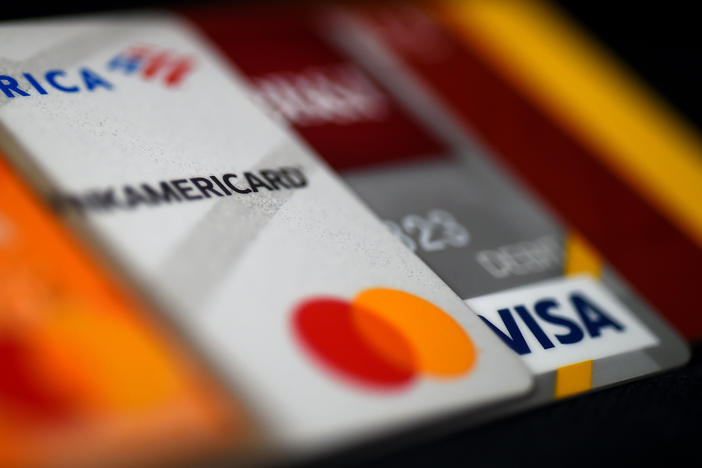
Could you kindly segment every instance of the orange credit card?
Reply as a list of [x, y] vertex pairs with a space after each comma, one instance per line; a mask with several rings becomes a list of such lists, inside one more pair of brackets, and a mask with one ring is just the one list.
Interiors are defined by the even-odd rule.
[[185, 462], [207, 454], [230, 452], [253, 442], [251, 424], [243, 409], [223, 392], [179, 342], [152, 318], [147, 309], [116, 284], [23, 184], [0, 156], [0, 466], [104, 466]]

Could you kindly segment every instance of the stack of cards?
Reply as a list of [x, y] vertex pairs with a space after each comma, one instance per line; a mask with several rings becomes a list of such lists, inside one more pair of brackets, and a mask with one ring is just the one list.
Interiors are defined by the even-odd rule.
[[[342, 33], [334, 34], [338, 42], [368, 64], [385, 83], [392, 84], [399, 95], [451, 148], [460, 164], [436, 166], [427, 170], [407, 168], [404, 192], [398, 181], [378, 183], [383, 174], [350, 178], [350, 183], [370, 203], [383, 203], [381, 214], [407, 227], [408, 204], [415, 197], [423, 197], [425, 211], [442, 209], [473, 233], [473, 243], [462, 247], [462, 253], [443, 254], [443, 249], [424, 249], [417, 252], [476, 312], [505, 343], [522, 357], [537, 378], [537, 393], [523, 404], [566, 396], [682, 365], [689, 357], [687, 346], [677, 333], [632, 291], [578, 232], [563, 226], [523, 188], [492, 161], [475, 138], [470, 137], [470, 122], [462, 123], [432, 88], [408, 64], [408, 55], [419, 61], [446, 59], [451, 49], [449, 41], [421, 11], [408, 8], [394, 11], [372, 10], [336, 14], [329, 24]], [[448, 190], [418, 190], [419, 177], [430, 178]], [[381, 186], [395, 188], [397, 192], [383, 196], [377, 189]]]
[[308, 149], [258, 108], [240, 79], [202, 38], [176, 17], [156, 15], [149, 17], [104, 17], [5, 25], [2, 55], [0, 111], [0, 146], [33, 185], [87, 239], [186, 336], [228, 387], [237, 390], [264, 428], [270, 452], [307, 456], [446, 415], [456, 415], [526, 394], [533, 382], [525, 366], [434, 272], [392, 236], [385, 227]]
[[438, 61], [448, 48], [442, 34], [420, 10], [396, 8], [324, 11], [320, 13], [256, 11], [234, 15], [202, 13], [193, 17], [249, 78], [261, 103], [289, 122], [334, 167], [342, 171], [346, 181], [385, 222], [386, 226], [465, 300], [491, 330], [526, 363], [537, 379], [537, 389], [530, 397], [496, 411], [500, 412], [561, 398], [678, 366], [688, 359], [687, 347], [677, 334], [629, 289], [579, 234], [565, 228], [492, 160], [414, 72], [403, 63], [403, 55]]
[[[13, 23], [0, 26], [0, 197], [0, 304], [0, 367], [5, 377], [0, 377], [0, 439], [13, 441], [9, 450], [0, 445], [0, 462], [43, 465], [186, 461], [194, 456], [245, 455], [256, 461], [303, 459], [443, 421], [471, 425], [502, 414], [670, 369], [688, 360], [687, 345], [603, 260], [582, 235], [565, 226], [507, 172], [444, 98], [461, 91], [462, 81], [441, 88], [412, 66], [414, 61], [444, 67], [455, 45], [423, 11], [414, 9], [336, 8], [304, 11], [220, 9]], [[91, 449], [80, 451], [78, 437]]]
[[[698, 312], [698, 272], [702, 257], [700, 197], [702, 193], [702, 141], [697, 133], [624, 65], [589, 37], [551, 3], [543, 0], [520, 0], [500, 2], [474, 0], [425, 3], [425, 10], [397, 8], [373, 13], [375, 26], [387, 45], [415, 75], [428, 84], [445, 105], [482, 138], [508, 166], [517, 172], [569, 225], [576, 227], [657, 310], [688, 339], [702, 338], [702, 316]], [[411, 50], [421, 43], [441, 44], [441, 54], [418, 54]], [[410, 29], [415, 47], [410, 47], [393, 31], [413, 25], [422, 27]]]

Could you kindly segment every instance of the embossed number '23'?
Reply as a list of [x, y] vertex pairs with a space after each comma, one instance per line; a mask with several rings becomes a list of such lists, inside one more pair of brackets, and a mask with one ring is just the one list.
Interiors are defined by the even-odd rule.
[[427, 252], [444, 250], [450, 247], [464, 247], [470, 242], [470, 232], [454, 218], [449, 212], [439, 209], [431, 209], [425, 217], [415, 214], [406, 214], [399, 223], [389, 220], [384, 221], [387, 227], [409, 248], [413, 251], [420, 249]]

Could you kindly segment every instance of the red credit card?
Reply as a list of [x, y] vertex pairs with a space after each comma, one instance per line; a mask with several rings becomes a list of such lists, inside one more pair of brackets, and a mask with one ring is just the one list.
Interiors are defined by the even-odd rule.
[[316, 28], [315, 15], [305, 10], [280, 8], [217, 8], [187, 11], [185, 15], [213, 40], [239, 70], [249, 78], [258, 96], [268, 107], [294, 125], [298, 133], [336, 170], [346, 170], [374, 164], [388, 163], [413, 157], [435, 157], [445, 153], [441, 143], [428, 133], [375, 81], [356, 64], [323, 39]]

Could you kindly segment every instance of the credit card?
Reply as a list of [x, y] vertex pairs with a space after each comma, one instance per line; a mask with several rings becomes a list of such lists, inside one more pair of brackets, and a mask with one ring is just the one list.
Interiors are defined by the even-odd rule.
[[443, 36], [431, 33], [433, 24], [419, 10], [406, 6], [394, 12], [381, 9], [336, 15], [332, 29], [338, 42], [366, 64], [385, 83], [446, 142], [455, 157], [452, 163], [435, 163], [355, 173], [346, 178], [359, 195], [383, 217], [397, 234], [415, 242], [415, 252], [455, 290], [496, 334], [524, 360], [537, 377], [537, 392], [517, 407], [573, 395], [682, 365], [689, 359], [689, 348], [679, 335], [629, 288], [580, 233], [563, 226], [530, 194], [493, 161], [477, 139], [467, 134], [460, 122], [409, 67], [388, 43], [403, 43], [404, 51], [435, 58], [442, 53]]
[[[362, 198], [386, 219], [386, 224], [461, 296], [491, 329], [524, 360], [537, 377], [537, 393], [517, 406], [561, 398], [682, 365], [688, 358], [687, 346], [680, 337], [628, 288], [580, 236], [561, 228], [525, 194], [509, 189], [507, 178], [499, 181], [477, 162], [475, 153], [462, 155], [472, 163], [428, 163], [351, 173], [346, 179]], [[532, 204], [531, 209], [525, 209], [521, 204]]]
[[31, 192], [5, 162], [0, 158], [0, 461], [2, 467], [129, 466], [146, 463], [173, 464], [236, 451], [243, 455], [244, 449], [254, 449], [255, 429], [243, 408], [226, 396], [188, 352], [153, 319], [145, 308], [112, 280]]
[[[255, 12], [193, 16], [241, 70], [248, 74], [263, 104], [296, 126], [299, 132], [332, 166], [343, 170], [344, 178], [369, 206], [384, 219], [388, 229], [432, 268], [516, 354], [520, 355], [537, 377], [537, 393], [498, 411], [507, 411], [568, 396], [682, 365], [688, 358], [687, 345], [607, 267], [582, 237], [564, 228], [545, 208], [495, 164], [411, 72], [403, 67], [373, 29], [363, 23], [364, 15], [342, 10], [320, 16], [305, 10]], [[389, 6], [384, 30], [396, 42], [423, 56], [441, 55], [441, 39], [418, 33], [422, 41], [413, 41], [409, 26], [423, 30], [422, 15], [408, 8], [400, 18], [393, 17], [393, 8]], [[362, 69], [362, 63], [393, 92], [397, 100]], [[364, 103], [376, 112], [357, 113], [358, 103]], [[328, 103], [334, 103], [336, 115], [322, 113]], [[396, 135], [395, 129], [403, 127], [406, 138]], [[365, 156], [365, 149], [376, 155], [371, 162]], [[352, 85], [349, 76], [364, 85]]]
[[[702, 249], [692, 226], [700, 216], [698, 198], [702, 177], [699, 137], [617, 63], [554, 9], [539, 1], [450, 1], [424, 3], [421, 9], [386, 11], [384, 22], [376, 9], [371, 23], [390, 49], [454, 114], [494, 150], [494, 155], [506, 164], [565, 221], [584, 235], [608, 260], [684, 337], [695, 340], [702, 337], [702, 315], [698, 311], [698, 272], [702, 257]], [[418, 26], [407, 35], [407, 26]]]
[[5, 25], [2, 76], [4, 96], [0, 102], [0, 144], [35, 185], [74, 226], [104, 249], [104, 254], [173, 320], [227, 382], [238, 389], [267, 429], [273, 444], [283, 453], [305, 456], [465, 411], [476, 410], [528, 392], [533, 381], [525, 366], [430, 269], [393, 237], [380, 222], [306, 147], [259, 109], [242, 81], [196, 32], [175, 16], [100, 17]]

